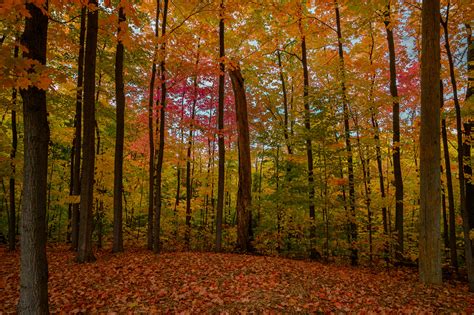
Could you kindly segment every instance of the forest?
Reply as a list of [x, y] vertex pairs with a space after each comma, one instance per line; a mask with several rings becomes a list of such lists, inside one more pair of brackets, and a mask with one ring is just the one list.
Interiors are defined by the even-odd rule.
[[0, 312], [25, 314], [118, 312], [159, 313], [234, 313], [243, 312], [308, 313], [387, 312], [474, 313], [474, 184], [472, 179], [471, 130], [474, 126], [474, 46], [472, 42], [473, 6], [470, 0], [273, 0], [8, 0], [0, 2]]

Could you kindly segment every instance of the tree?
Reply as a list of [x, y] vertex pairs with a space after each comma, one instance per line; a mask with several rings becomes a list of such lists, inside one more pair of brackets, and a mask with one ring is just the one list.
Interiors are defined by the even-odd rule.
[[[19, 89], [23, 100], [24, 140], [24, 172], [23, 201], [21, 217], [20, 289], [20, 296], [17, 311], [21, 314], [48, 314], [48, 269], [46, 253], [46, 204], [48, 153], [48, 148], [50, 137], [47, 115], [46, 90], [29, 84], [27, 89]], [[32, 3], [27, 3], [26, 8], [29, 14], [25, 19], [25, 27], [21, 41], [25, 49], [22, 56], [32, 60], [35, 66], [31, 65], [27, 72], [31, 75], [38, 75], [38, 69], [42, 69], [46, 65], [47, 43], [48, 17], [43, 12], [47, 12], [48, 6], [47, 1], [42, 8]]]
[[387, 35], [387, 40], [389, 51], [390, 83], [390, 92], [392, 99], [392, 128], [393, 132], [392, 145], [392, 153], [395, 188], [395, 230], [397, 234], [398, 244], [396, 254], [397, 259], [400, 260], [403, 258], [404, 246], [404, 237], [403, 226], [404, 208], [403, 201], [404, 195], [400, 156], [400, 108], [397, 83], [396, 63], [395, 48], [393, 30], [393, 25], [391, 20], [390, 3], [389, 3], [384, 14], [384, 22]]
[[348, 174], [349, 194], [350, 213], [349, 220], [349, 236], [351, 252], [351, 265], [358, 265], [358, 251], [355, 242], [357, 242], [357, 228], [355, 208], [355, 191], [354, 174], [353, 163], [352, 148], [350, 136], [349, 115], [349, 104], [347, 99], [346, 90], [344, 57], [342, 41], [342, 35], [340, 19], [340, 14], [337, 0], [334, 0], [335, 8], [337, 28], [339, 62], [340, 72], [340, 81], [343, 106], [344, 126], [344, 132], [347, 155]]
[[[166, 100], [167, 89], [166, 82], [166, 42], [165, 40], [161, 43], [160, 52], [161, 57], [160, 66], [161, 92], [160, 109], [159, 141], [159, 145], [157, 157], [156, 174], [156, 199], [154, 225], [153, 231], [154, 233], [154, 242], [153, 249], [155, 253], [160, 253], [160, 232], [162, 204], [162, 173], [165, 139]], [[161, 39], [166, 36], [167, 19], [168, 9], [168, 0], [164, 0], [163, 17], [161, 32]]]
[[[72, 187], [71, 195], [79, 196], [81, 188], [80, 185], [81, 158], [82, 130], [82, 113], [83, 91], [83, 81], [84, 77], [83, 73], [84, 65], [84, 53], [85, 49], [84, 44], [86, 27], [87, 9], [84, 5], [81, 9], [81, 15], [79, 45], [77, 76], [76, 109], [74, 125], [75, 123], [75, 131], [73, 143], [73, 157], [72, 164], [73, 164], [71, 177]], [[71, 245], [72, 249], [77, 250], [78, 246], [80, 213], [79, 204], [78, 202], [72, 204], [71, 225]]]
[[[154, 159], [154, 149], [153, 116], [154, 93], [155, 85], [157, 52], [158, 48], [155, 43], [149, 89], [148, 112], [148, 127], [149, 149], [149, 178], [148, 201], [148, 218], [147, 241], [147, 248], [151, 251], [153, 248], [153, 233], [154, 197], [154, 180], [155, 176]], [[160, 7], [160, 0], [157, 0], [155, 23], [155, 34], [154, 32], [155, 39], [158, 39]]]
[[95, 83], [96, 61], [97, 42], [98, 26], [98, 9], [96, 0], [91, 0], [88, 8], [84, 70], [84, 85], [83, 108], [83, 158], [81, 180], [80, 221], [78, 249], [77, 261], [81, 263], [95, 260], [92, 250], [93, 196], [94, 186], [95, 154], [95, 127], [96, 123], [95, 112]]
[[236, 212], [237, 210], [237, 246], [239, 250], [243, 252], [252, 251], [251, 242], [252, 229], [251, 220], [252, 216], [251, 211], [251, 167], [250, 144], [249, 129], [247, 109], [247, 102], [245, 93], [244, 82], [239, 66], [237, 64], [235, 68], [229, 69], [229, 73], [232, 83], [235, 98], [236, 116], [238, 135], [238, 142], [239, 176]]
[[439, 87], [440, 73], [440, 30], [439, 26], [440, 20], [440, 0], [423, 0], [422, 7], [422, 43], [421, 66], [421, 112], [420, 147], [420, 205], [419, 270], [421, 282], [428, 284], [438, 284], [442, 283], [441, 268], [440, 211], [441, 207], [440, 150], [440, 91]]
[[221, 0], [220, 6], [219, 35], [219, 66], [220, 74], [219, 72], [218, 101], [218, 108], [217, 112], [218, 120], [218, 188], [217, 197], [216, 220], [216, 251], [221, 251], [222, 243], [222, 223], [223, 219], [224, 197], [225, 171], [225, 156], [224, 127], [224, 110], [225, 76], [225, 66], [223, 58], [225, 57], [224, 34], [224, 0]]
[[122, 212], [123, 174], [123, 161], [124, 139], [125, 100], [123, 71], [124, 47], [122, 39], [126, 30], [126, 18], [124, 10], [124, 3], [119, 3], [118, 22], [119, 23], [117, 33], [118, 40], [116, 49], [115, 70], [116, 113], [116, 134], [114, 176], [114, 227], [113, 248], [113, 252], [122, 252], [123, 250]]

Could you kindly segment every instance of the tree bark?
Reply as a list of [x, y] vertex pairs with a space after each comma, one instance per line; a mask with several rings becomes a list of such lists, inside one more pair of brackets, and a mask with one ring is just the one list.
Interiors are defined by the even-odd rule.
[[309, 104], [309, 74], [307, 60], [306, 38], [303, 31], [302, 20], [303, 8], [300, 8], [300, 12], [301, 16], [299, 18], [298, 23], [301, 40], [301, 46], [303, 74], [303, 92], [304, 114], [304, 123], [307, 134], [305, 142], [307, 158], [307, 166], [308, 172], [307, 177], [308, 185], [309, 203], [308, 203], [310, 222], [310, 258], [315, 260], [319, 256], [314, 247], [314, 239], [316, 234], [315, 227], [315, 206], [314, 202], [315, 192], [314, 183], [313, 158], [312, 141], [310, 136], [311, 126], [311, 114]]
[[[473, 257], [474, 249], [474, 242], [470, 237], [470, 233], [474, 227], [474, 192], [472, 174], [472, 164], [467, 164], [465, 169], [469, 175], [469, 177], [466, 176], [466, 196], [470, 196], [466, 200], [465, 212], [463, 214], [463, 222], [465, 244], [471, 244], [471, 246], [465, 246], [466, 260], [468, 274], [469, 290], [474, 293], [474, 261]], [[468, 86], [466, 94], [466, 102], [473, 102], [472, 96], [474, 92], [474, 46], [472, 42], [472, 30], [469, 24], [466, 24], [466, 28], [468, 32]], [[465, 124], [466, 139], [466, 143], [464, 156], [468, 157], [468, 161], [472, 163], [472, 160], [470, 156], [470, 143], [472, 143], [472, 136], [470, 133], [473, 123], [471, 119], [467, 130]]]
[[[455, 218], [454, 195], [452, 181], [451, 167], [449, 151], [447, 135], [446, 120], [444, 117], [442, 120], [442, 138], [444, 155], [446, 178], [446, 184], [448, 200], [449, 220], [449, 227], [448, 244], [450, 251], [451, 266], [456, 270], [458, 270], [458, 265], [456, 243], [456, 229]], [[442, 107], [444, 102], [443, 97], [443, 90], [442, 81], [440, 81], [440, 97], [441, 105]]]
[[426, 284], [441, 284], [442, 280], [441, 271], [441, 250], [440, 227], [441, 194], [440, 187], [441, 182], [440, 175], [440, 94], [439, 84], [440, 76], [440, 30], [439, 26], [440, 20], [440, 0], [423, 0], [422, 7], [422, 43], [421, 66], [421, 119], [420, 142], [420, 207], [419, 266], [420, 280]]
[[[166, 43], [164, 40], [160, 48], [161, 52], [160, 71], [161, 84], [160, 115], [159, 140], [159, 145], [157, 157], [156, 174], [157, 178], [156, 183], [156, 199], [154, 225], [154, 240], [153, 249], [155, 253], [159, 253], [161, 249], [160, 246], [160, 230], [161, 222], [162, 200], [162, 171], [164, 151], [165, 139], [166, 106], [167, 87], [166, 84], [166, 65], [165, 61], [166, 57]], [[161, 28], [161, 35], [162, 39], [166, 35], [168, 4], [168, 0], [164, 0], [163, 17]]]
[[232, 83], [234, 93], [236, 110], [236, 116], [238, 136], [239, 178], [237, 197], [237, 204], [236, 208], [237, 214], [237, 246], [240, 251], [245, 252], [252, 251], [251, 240], [252, 233], [251, 210], [251, 165], [250, 142], [246, 95], [245, 94], [244, 81], [239, 66], [234, 69], [230, 69], [229, 73]]
[[[23, 200], [21, 216], [20, 288], [20, 295], [18, 307], [18, 314], [48, 314], [48, 269], [46, 253], [46, 196], [47, 184], [48, 150], [50, 135], [47, 116], [46, 91], [30, 85], [27, 89], [19, 89], [23, 100], [24, 144]], [[26, 7], [30, 16], [25, 18], [25, 27], [21, 42], [26, 49], [23, 53], [23, 57], [36, 61], [45, 66], [46, 64], [48, 17], [41, 10], [48, 10], [48, 1], [42, 9], [38, 7], [31, 3], [27, 3]], [[36, 74], [33, 67], [27, 71], [31, 74]]]
[[384, 22], [387, 35], [387, 40], [389, 51], [390, 83], [390, 91], [392, 99], [392, 128], [393, 132], [392, 145], [393, 146], [392, 153], [394, 174], [395, 192], [395, 198], [396, 202], [395, 207], [395, 231], [398, 240], [396, 254], [397, 260], [401, 261], [403, 259], [404, 245], [404, 234], [403, 229], [404, 209], [403, 200], [404, 196], [402, 175], [400, 157], [400, 108], [397, 84], [396, 63], [395, 48], [393, 32], [391, 22], [390, 4], [388, 4], [385, 13], [385, 18]]
[[118, 14], [118, 24], [119, 22], [117, 33], [118, 40], [116, 49], [115, 70], [116, 113], [116, 137], [114, 163], [114, 198], [113, 196], [114, 212], [113, 239], [113, 252], [123, 252], [123, 238], [122, 209], [123, 171], [124, 130], [125, 108], [124, 80], [123, 75], [124, 51], [124, 47], [121, 38], [126, 31], [126, 18], [123, 6], [121, 3]]
[[353, 163], [352, 148], [350, 136], [349, 115], [349, 106], [346, 93], [345, 70], [342, 40], [342, 35], [339, 9], [337, 0], [335, 0], [335, 8], [337, 28], [338, 44], [338, 50], [340, 66], [341, 84], [341, 91], [343, 99], [344, 130], [347, 156], [349, 191], [350, 218], [349, 219], [349, 239], [351, 251], [351, 265], [358, 265], [358, 251], [356, 247], [357, 237], [357, 228], [355, 208], [355, 189], [354, 176]]
[[218, 118], [218, 183], [216, 217], [216, 251], [221, 251], [222, 247], [222, 226], [224, 206], [224, 195], [225, 173], [225, 153], [224, 130], [224, 111], [225, 67], [223, 58], [225, 57], [224, 20], [224, 0], [221, 0], [220, 9], [219, 32], [219, 55], [220, 59], [219, 66], [220, 72], [219, 76], [218, 97], [218, 108], [217, 112]]
[[[83, 6], [81, 10], [81, 19], [79, 43], [79, 54], [78, 59], [77, 80], [76, 103], [75, 126], [75, 131], [73, 143], [74, 160], [73, 161], [74, 167], [71, 175], [72, 187], [72, 195], [79, 196], [80, 192], [81, 149], [82, 141], [82, 113], [83, 91], [83, 79], [84, 55], [85, 46], [84, 48], [86, 26], [87, 10], [86, 6]], [[71, 248], [76, 251], [78, 247], [79, 229], [80, 211], [78, 202], [72, 204], [71, 227]]]
[[88, 9], [84, 71], [84, 91], [83, 114], [83, 122], [84, 126], [83, 135], [83, 158], [81, 180], [80, 221], [78, 250], [77, 261], [81, 263], [87, 262], [95, 260], [92, 250], [93, 210], [94, 175], [95, 165], [95, 126], [96, 122], [95, 115], [95, 82], [96, 60], [98, 25], [98, 15], [97, 0], [92, 0]]
[[[149, 148], [149, 183], [148, 206], [148, 216], [147, 239], [147, 249], [152, 251], [153, 247], [153, 234], [154, 190], [154, 182], [155, 178], [154, 161], [154, 149], [153, 116], [154, 92], [155, 87], [156, 69], [156, 64], [157, 50], [158, 48], [155, 44], [155, 50], [152, 65], [151, 77], [150, 81], [149, 90], [148, 117]], [[157, 0], [156, 14], [155, 23], [155, 39], [158, 39], [159, 20], [160, 8], [160, 0]]]

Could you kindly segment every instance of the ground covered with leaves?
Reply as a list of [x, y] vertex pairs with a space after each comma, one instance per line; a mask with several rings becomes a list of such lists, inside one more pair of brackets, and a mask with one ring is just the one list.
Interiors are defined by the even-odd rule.
[[[268, 311], [273, 313], [354, 312], [370, 311], [375, 312], [461, 312], [474, 313], [474, 294], [467, 293], [467, 286], [459, 283], [451, 283], [429, 288], [418, 283], [416, 272], [398, 269], [380, 270], [323, 264], [315, 262], [298, 261], [280, 258], [231, 254], [179, 252], [156, 255], [146, 250], [127, 251], [121, 254], [112, 254], [106, 251], [96, 252], [97, 262], [80, 265], [74, 262], [74, 255], [64, 246], [48, 248], [50, 308], [51, 312], [89, 312], [100, 311], [161, 313], [165, 312], [210, 313], [246, 311]], [[0, 313], [14, 313], [18, 299], [19, 281], [19, 252], [10, 253], [0, 247]]]

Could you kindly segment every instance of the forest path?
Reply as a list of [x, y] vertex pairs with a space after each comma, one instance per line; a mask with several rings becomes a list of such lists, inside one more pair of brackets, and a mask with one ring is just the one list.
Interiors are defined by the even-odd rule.
[[[96, 253], [97, 262], [79, 265], [74, 262], [74, 255], [64, 245], [48, 248], [50, 308], [51, 312], [89, 312], [100, 311], [161, 313], [172, 312], [200, 313], [205, 312], [269, 311], [273, 313], [350, 312], [370, 311], [379, 313], [383, 311], [412, 312], [461, 312], [472, 313], [474, 309], [474, 294], [467, 293], [467, 286], [452, 283], [432, 288], [423, 287], [417, 280], [417, 274], [406, 270], [376, 271], [372, 269], [332, 265], [270, 257], [228, 254], [182, 252], [157, 255], [145, 250], [128, 251], [121, 254], [113, 254], [104, 250]], [[14, 313], [18, 297], [19, 267], [19, 252], [9, 253], [5, 247], [0, 247], [0, 313]]]

